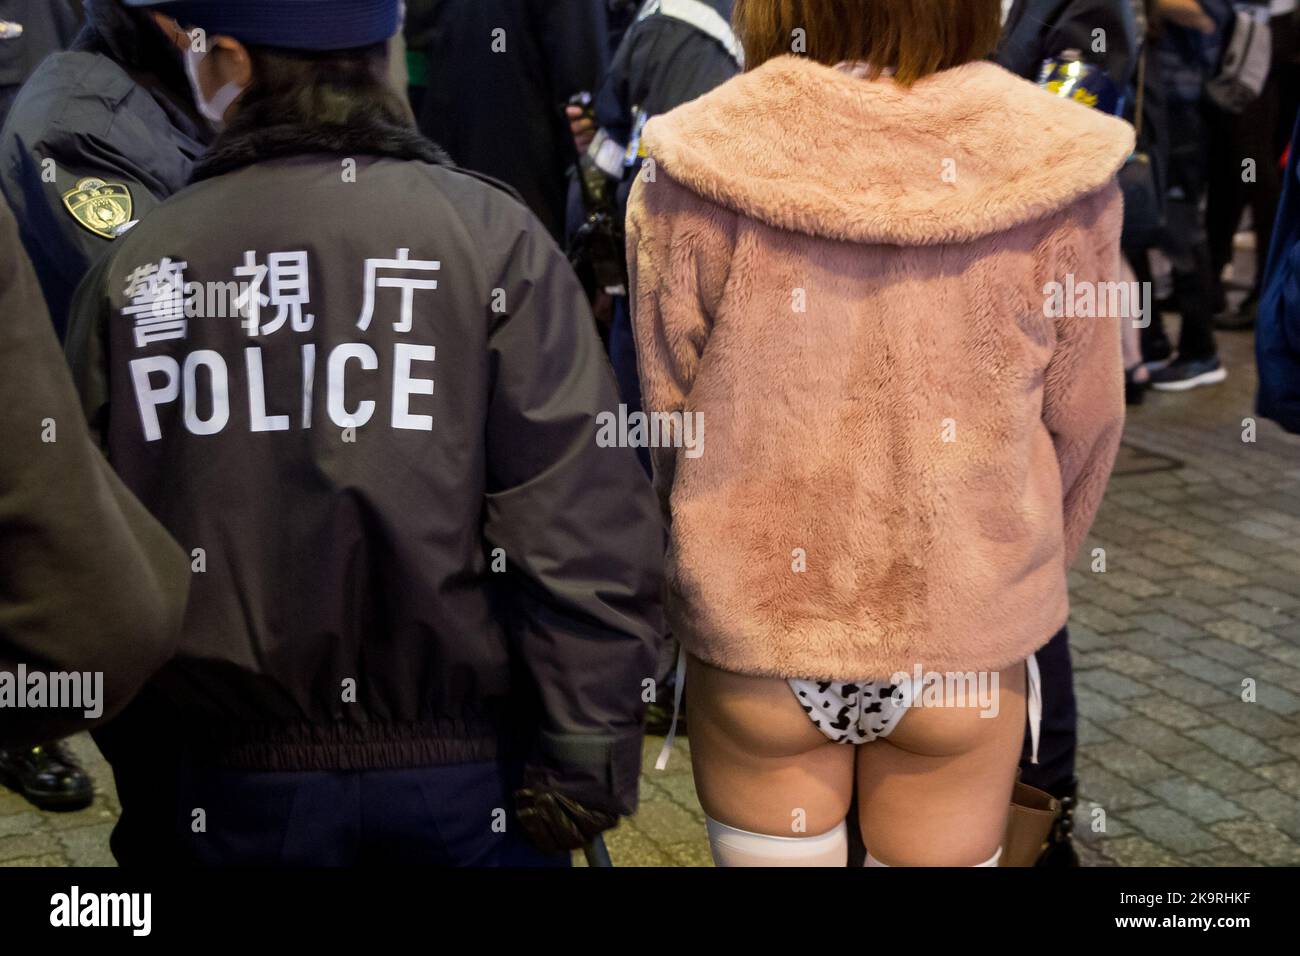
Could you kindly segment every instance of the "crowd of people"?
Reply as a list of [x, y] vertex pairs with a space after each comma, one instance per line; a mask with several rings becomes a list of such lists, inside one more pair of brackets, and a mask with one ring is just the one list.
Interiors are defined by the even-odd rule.
[[[0, 780], [46, 810], [86, 807], [94, 786], [59, 737], [90, 726], [113, 771], [122, 811], [111, 840], [119, 863], [560, 865], [635, 810], [645, 732], [685, 730], [714, 860], [725, 866], [1070, 866], [1077, 779], [1066, 574], [1102, 503], [1129, 402], [1224, 382], [1214, 330], [1258, 327], [1260, 412], [1300, 431], [1300, 276], [1295, 143], [1300, 70], [1296, 0], [669, 0], [6, 0], [0, 3], [0, 317], [0, 673], [101, 676], [94, 717], [64, 702], [0, 703]], [[1233, 249], [1247, 212], [1258, 268], [1240, 276]], [[1096, 311], [1114, 287], [1141, 288], [1119, 312]]]

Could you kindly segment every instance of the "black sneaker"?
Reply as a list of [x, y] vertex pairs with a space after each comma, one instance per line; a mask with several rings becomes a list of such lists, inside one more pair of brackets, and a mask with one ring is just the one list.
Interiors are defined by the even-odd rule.
[[1217, 384], [1225, 380], [1228, 374], [1217, 356], [1199, 360], [1177, 360], [1164, 368], [1152, 372], [1150, 378], [1151, 387], [1164, 391], [1185, 391], [1201, 386]]
[[1225, 309], [1219, 314], [1214, 315], [1213, 324], [1216, 329], [1226, 331], [1245, 331], [1254, 327], [1259, 303], [1255, 294], [1251, 293], [1235, 310]]
[[71, 755], [62, 740], [23, 749], [0, 749], [0, 782], [21, 795], [41, 810], [71, 811], [83, 809], [93, 801], [93, 785], [90, 778]]

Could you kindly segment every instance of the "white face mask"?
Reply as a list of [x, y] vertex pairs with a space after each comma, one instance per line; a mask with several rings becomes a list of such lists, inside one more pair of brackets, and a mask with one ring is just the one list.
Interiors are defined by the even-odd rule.
[[209, 99], [205, 99], [197, 72], [198, 64], [209, 55], [210, 51], [195, 51], [191, 46], [184, 50], [186, 70], [198, 110], [206, 118], [215, 124], [223, 124], [226, 110], [244, 91], [244, 87], [232, 82], [224, 85]]

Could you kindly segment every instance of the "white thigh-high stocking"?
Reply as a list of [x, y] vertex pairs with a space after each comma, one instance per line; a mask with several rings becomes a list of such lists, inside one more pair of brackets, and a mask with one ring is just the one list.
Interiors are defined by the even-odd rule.
[[715, 864], [720, 867], [843, 867], [847, 865], [848, 847], [847, 826], [843, 821], [829, 832], [809, 837], [782, 837], [748, 832], [706, 817], [708, 835]]

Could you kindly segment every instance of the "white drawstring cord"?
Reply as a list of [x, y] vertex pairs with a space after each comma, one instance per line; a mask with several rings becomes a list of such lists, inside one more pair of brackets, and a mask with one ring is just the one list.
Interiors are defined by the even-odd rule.
[[673, 714], [668, 733], [665, 739], [663, 747], [655, 763], [655, 769], [661, 771], [666, 768], [675, 738], [677, 728], [684, 688], [686, 664], [686, 652], [680, 644], [676, 663]]
[[1040, 673], [1035, 654], [1031, 654], [1026, 659], [1028, 678], [1027, 708], [1030, 727], [1031, 745], [1031, 764], [1038, 764], [1038, 754], [1042, 714], [1042, 693]]

